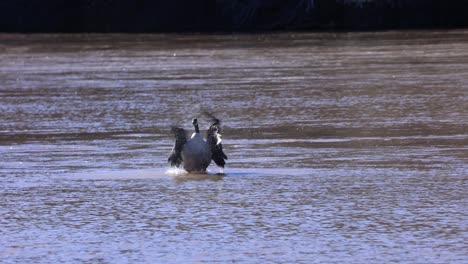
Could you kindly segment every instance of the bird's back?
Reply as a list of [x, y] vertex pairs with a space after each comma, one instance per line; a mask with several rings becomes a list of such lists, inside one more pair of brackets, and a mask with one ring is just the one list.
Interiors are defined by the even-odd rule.
[[212, 156], [210, 148], [206, 142], [201, 136], [200, 134], [196, 133], [191, 139], [186, 142], [182, 149], [182, 156], [184, 164], [184, 169], [188, 172], [205, 172], [207, 168], [211, 162], [211, 156]]

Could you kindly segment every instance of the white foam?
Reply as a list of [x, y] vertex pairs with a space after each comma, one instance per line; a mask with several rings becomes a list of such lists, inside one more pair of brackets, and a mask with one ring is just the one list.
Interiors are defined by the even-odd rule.
[[165, 174], [172, 176], [179, 176], [188, 174], [187, 171], [186, 171], [183, 169], [175, 167], [171, 167], [170, 169], [166, 170]]

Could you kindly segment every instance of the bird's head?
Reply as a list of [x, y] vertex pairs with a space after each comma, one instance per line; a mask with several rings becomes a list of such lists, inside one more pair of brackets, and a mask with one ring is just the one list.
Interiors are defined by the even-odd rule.
[[192, 120], [192, 124], [193, 124], [195, 129], [195, 133], [200, 133], [198, 124], [198, 120], [196, 118]]

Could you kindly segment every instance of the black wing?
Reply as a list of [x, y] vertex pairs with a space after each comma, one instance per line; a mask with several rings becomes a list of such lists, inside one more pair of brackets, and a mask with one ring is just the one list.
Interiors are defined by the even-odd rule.
[[182, 128], [174, 127], [173, 126], [171, 130], [174, 134], [175, 138], [175, 144], [170, 155], [168, 159], [168, 162], [173, 166], [177, 167], [183, 162], [181, 154], [183, 146], [187, 141], [186, 131]]
[[219, 134], [220, 130], [220, 120], [215, 118], [213, 117], [215, 116], [210, 115], [213, 121], [213, 123], [209, 128], [207, 132], [207, 142], [211, 149], [212, 155], [212, 159], [216, 164], [217, 165], [224, 168], [225, 164], [227, 163], [224, 161], [228, 159], [224, 152], [223, 153], [223, 148], [221, 142], [221, 135]]

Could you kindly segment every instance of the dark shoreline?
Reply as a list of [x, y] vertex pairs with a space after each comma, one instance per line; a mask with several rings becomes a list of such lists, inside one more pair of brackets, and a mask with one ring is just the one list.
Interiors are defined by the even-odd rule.
[[288, 1], [276, 0], [203, 0], [198, 1], [182, 0], [161, 1], [147, 0], [34, 0], [2, 0], [0, 4], [0, 32], [19, 33], [78, 33], [87, 32], [106, 33], [110, 32], [129, 33], [174, 32], [247, 32], [284, 31], [363, 31], [413, 29], [451, 29], [468, 27], [468, 0], [374, 0], [370, 1], [348, 0], [292, 0]]

